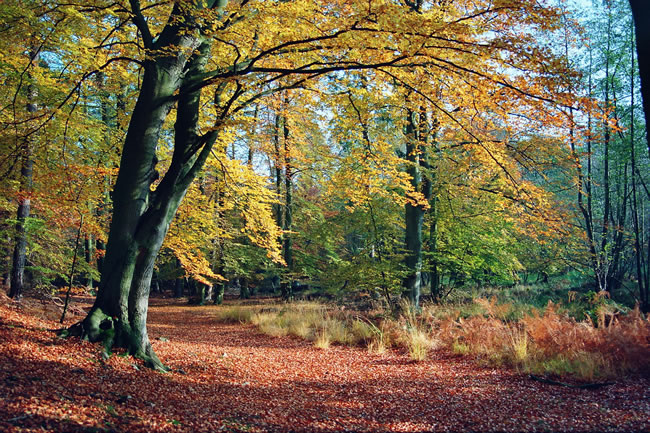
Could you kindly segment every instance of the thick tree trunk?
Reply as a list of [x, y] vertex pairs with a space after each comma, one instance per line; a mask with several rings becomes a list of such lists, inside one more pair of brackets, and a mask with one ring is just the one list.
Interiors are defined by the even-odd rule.
[[[642, 311], [646, 313], [650, 310], [650, 306], [648, 300], [648, 295], [650, 292], [648, 285], [648, 280], [645, 276], [648, 272], [645, 253], [641, 240], [641, 228], [639, 216], [639, 205], [637, 199], [637, 167], [635, 125], [635, 79], [636, 71], [633, 53], [635, 48], [634, 37], [634, 28], [632, 31], [630, 48], [632, 56], [630, 72], [630, 92], [631, 96], [630, 107], [630, 148], [631, 180], [631, 213], [634, 236], [634, 245], [635, 271]], [[650, 33], [647, 34], [645, 44], [650, 43]], [[634, 9], [634, 0], [630, 1]], [[648, 50], [647, 46], [642, 49]], [[650, 14], [646, 17], [650, 19]], [[637, 29], [637, 39], [639, 38]], [[638, 46], [636, 50], [641, 50]], [[646, 85], [650, 85], [646, 81]]]
[[[149, 292], [154, 263], [170, 224], [187, 189], [207, 158], [217, 132], [208, 138], [197, 136], [200, 89], [189, 89], [189, 81], [203, 70], [209, 51], [209, 43], [202, 41], [196, 33], [183, 31], [180, 27], [189, 23], [172, 18], [155, 42], [150, 42], [152, 49], [161, 49], [161, 54], [151, 56], [145, 60], [142, 86], [131, 117], [124, 144], [119, 172], [113, 194], [113, 213], [97, 298], [87, 317], [70, 331], [94, 341], [103, 341], [107, 349], [113, 346], [125, 347], [130, 354], [144, 360], [150, 366], [157, 369], [165, 369], [153, 351], [148, 337], [146, 325]], [[158, 178], [156, 149], [163, 124], [174, 103], [174, 94], [178, 95], [174, 153], [168, 171], [155, 190], [151, 191], [151, 184]], [[181, 7], [176, 3], [171, 14], [183, 17]], [[192, 53], [190, 60], [184, 56], [186, 52]]]
[[219, 305], [223, 303], [225, 288], [225, 284], [223, 283], [219, 283], [216, 287], [213, 296], [213, 300], [214, 304]]
[[[635, 24], [636, 43], [636, 47], [638, 59], [638, 64], [641, 86], [641, 91], [643, 102], [643, 106], [646, 122], [650, 121], [650, 26], [647, 24], [650, 23], [650, 9], [647, 0], [629, 0]], [[647, 140], [649, 157], [650, 157], [650, 139], [648, 139], [648, 132], [646, 128], [646, 136]]]
[[404, 284], [408, 298], [412, 305], [417, 308], [419, 307], [419, 300], [421, 292], [422, 246], [422, 229], [424, 217], [424, 211], [421, 206], [414, 206], [407, 203], [405, 214], [406, 227], [405, 244], [407, 255], [405, 261], [408, 273], [404, 281]]
[[184, 292], [184, 281], [185, 281], [183, 277], [177, 277], [174, 284], [174, 288], [173, 297], [175, 298], [179, 298], [183, 296]]
[[249, 299], [251, 296], [251, 294], [249, 286], [249, 282], [247, 278], [243, 277], [241, 278], [240, 279], [240, 299]]
[[434, 191], [434, 186], [437, 176], [437, 167], [433, 157], [433, 151], [437, 152], [436, 141], [438, 122], [435, 117], [430, 125], [430, 118], [424, 107], [420, 107], [419, 136], [424, 145], [421, 149], [420, 161], [420, 165], [424, 170], [422, 191], [424, 198], [429, 202], [429, 231], [428, 248], [429, 256], [426, 264], [429, 274], [428, 276], [431, 299], [436, 301], [440, 296], [440, 272], [437, 260], [438, 240], [438, 198]]

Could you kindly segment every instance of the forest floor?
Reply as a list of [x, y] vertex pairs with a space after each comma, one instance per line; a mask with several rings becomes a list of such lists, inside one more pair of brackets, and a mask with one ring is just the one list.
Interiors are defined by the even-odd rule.
[[[104, 361], [99, 346], [74, 339], [58, 339], [52, 330], [59, 327], [55, 309], [37, 300], [14, 302], [3, 296], [0, 300], [0, 432], [229, 432], [438, 431], [531, 431], [650, 431], [650, 380], [631, 378], [594, 389], [579, 389], [543, 383], [511, 370], [488, 368], [445, 351], [436, 351], [424, 362], [412, 362], [406, 353], [390, 350], [380, 355], [363, 349], [337, 346], [324, 350], [293, 337], [272, 337], [261, 334], [251, 325], [226, 325], [215, 321], [215, 307], [189, 306], [178, 300], [152, 299], [149, 317], [149, 331], [156, 353], [173, 371], [165, 374], [149, 370], [129, 357], [113, 356]], [[78, 302], [66, 324], [84, 317]]]

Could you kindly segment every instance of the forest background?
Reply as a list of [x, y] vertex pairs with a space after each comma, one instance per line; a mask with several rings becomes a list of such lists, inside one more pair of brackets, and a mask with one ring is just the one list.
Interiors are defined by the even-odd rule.
[[578, 300], [583, 306], [574, 318], [596, 320], [599, 307], [613, 315], [630, 311], [637, 303], [647, 313], [650, 276], [650, 155], [637, 66], [634, 23], [627, 1], [562, 2], [510, 1], [403, 1], [261, 2], [92, 2], [85, 4], [46, 2], [2, 2], [0, 8], [2, 103], [0, 110], [0, 271], [11, 297], [83, 287], [98, 293], [89, 316], [73, 332], [126, 349], [161, 368], [145, 333], [149, 291], [191, 297], [195, 303], [221, 302], [228, 287], [245, 299], [256, 293], [280, 294], [284, 299], [313, 296], [356, 302], [369, 299], [393, 308], [404, 297], [417, 309], [423, 296], [434, 303], [476, 297], [478, 293], [518, 294], [540, 308], [549, 300]]

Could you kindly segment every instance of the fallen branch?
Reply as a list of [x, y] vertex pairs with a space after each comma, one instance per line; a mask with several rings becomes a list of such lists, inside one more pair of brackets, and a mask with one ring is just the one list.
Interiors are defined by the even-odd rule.
[[614, 384], [614, 382], [587, 383], [585, 384], [573, 384], [557, 381], [550, 379], [530, 374], [530, 378], [534, 380], [549, 384], [579, 389], [594, 389]]
[[13, 423], [12, 424], [18, 421], [28, 418], [32, 416], [31, 414], [26, 414], [18, 416], [17, 416], [6, 421], [9, 423]]

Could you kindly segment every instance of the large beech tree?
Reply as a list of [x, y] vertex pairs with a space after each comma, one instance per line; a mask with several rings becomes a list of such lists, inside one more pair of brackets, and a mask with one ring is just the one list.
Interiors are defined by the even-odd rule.
[[[477, 148], [485, 160], [507, 172], [502, 190], [517, 200], [526, 200], [531, 195], [519, 182], [500, 147], [508, 141], [495, 137], [494, 130], [504, 128], [511, 132], [527, 118], [527, 127], [560, 126], [563, 117], [554, 111], [558, 104], [574, 104], [560, 77], [571, 75], [549, 50], [538, 47], [536, 34], [556, 30], [560, 26], [559, 12], [537, 0], [453, 1], [329, 0], [325, 2], [304, 1], [212, 0], [177, 1], [172, 4], [132, 0], [127, 3], [81, 5], [78, 9], [106, 27], [108, 23], [118, 23], [95, 48], [111, 47], [106, 64], [129, 59], [140, 67], [139, 87], [123, 145], [120, 167], [113, 193], [113, 212], [97, 298], [86, 318], [70, 330], [93, 341], [103, 341], [106, 347], [123, 347], [155, 368], [165, 369], [151, 348], [146, 327], [149, 289], [155, 260], [180, 202], [214, 148], [226, 144], [241, 112], [269, 95], [289, 89], [310, 89], [321, 76], [355, 70], [367, 75], [368, 82], [384, 80], [419, 95], [435, 112], [448, 136]], [[163, 177], [158, 175], [156, 151], [160, 145], [173, 146], [173, 156]], [[168, 123], [173, 124], [173, 136], [161, 134]], [[519, 120], [508, 126], [513, 111]]]

